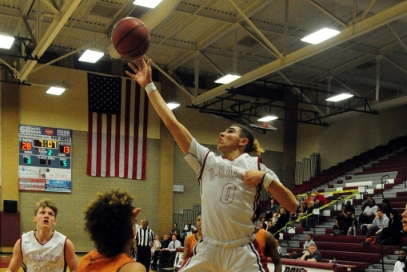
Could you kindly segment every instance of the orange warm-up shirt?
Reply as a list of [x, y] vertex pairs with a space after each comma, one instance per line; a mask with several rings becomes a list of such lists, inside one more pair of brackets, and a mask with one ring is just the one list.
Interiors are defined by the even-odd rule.
[[102, 255], [98, 251], [94, 250], [83, 257], [78, 270], [80, 272], [87, 272], [118, 271], [122, 266], [126, 264], [134, 261], [128, 254], [122, 253], [118, 255], [111, 258], [108, 258]]

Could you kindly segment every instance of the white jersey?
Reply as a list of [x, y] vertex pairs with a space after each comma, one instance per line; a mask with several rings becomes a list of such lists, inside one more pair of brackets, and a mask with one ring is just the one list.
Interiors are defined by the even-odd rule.
[[40, 244], [37, 240], [34, 234], [33, 230], [22, 235], [20, 240], [21, 246], [22, 255], [23, 259], [22, 259], [24, 271], [47, 272], [59, 272], [66, 271], [65, 252], [66, 237], [60, 233], [56, 231], [53, 232], [53, 236], [48, 242], [44, 244]]
[[185, 158], [197, 174], [201, 192], [202, 218], [202, 231], [204, 236], [204, 240], [216, 245], [226, 247], [231, 247], [243, 245], [248, 243], [255, 238], [253, 234], [255, 229], [254, 220], [259, 197], [262, 186], [252, 187], [245, 184], [243, 180], [244, 175], [247, 170], [258, 170], [265, 171], [271, 175], [275, 181], [279, 182], [278, 178], [272, 171], [261, 164], [258, 157], [253, 157], [246, 153], [241, 155], [232, 161], [216, 155], [207, 148], [202, 146], [194, 138], [191, 142], [189, 153]]

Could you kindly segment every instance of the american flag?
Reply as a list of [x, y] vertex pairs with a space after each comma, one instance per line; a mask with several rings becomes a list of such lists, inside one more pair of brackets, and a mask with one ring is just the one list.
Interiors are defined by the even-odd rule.
[[88, 73], [88, 105], [89, 109], [88, 132], [88, 150], [87, 175], [102, 177], [118, 177], [132, 179], [146, 179], [146, 174], [147, 122], [148, 118], [148, 99], [146, 98], [145, 91], [133, 80], [116, 77], [112, 77], [104, 76]]

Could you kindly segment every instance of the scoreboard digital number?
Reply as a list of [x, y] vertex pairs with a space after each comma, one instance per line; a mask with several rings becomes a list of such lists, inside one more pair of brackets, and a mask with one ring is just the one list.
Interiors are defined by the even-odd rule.
[[[37, 190], [41, 188], [46, 191], [70, 191], [71, 177], [71, 170], [72, 134], [71, 130], [23, 125], [20, 125], [19, 142], [19, 167], [20, 190]], [[38, 186], [38, 184], [42, 182], [45, 184]]]

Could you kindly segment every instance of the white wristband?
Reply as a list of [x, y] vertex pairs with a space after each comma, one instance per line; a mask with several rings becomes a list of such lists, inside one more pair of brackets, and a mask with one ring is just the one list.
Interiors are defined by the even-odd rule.
[[273, 177], [269, 174], [267, 173], [266, 172], [262, 178], [262, 182], [265, 189], [267, 190], [269, 186], [270, 186], [273, 181]]
[[148, 94], [157, 90], [157, 89], [153, 82], [148, 83], [145, 87], [144, 87], [147, 93]]

